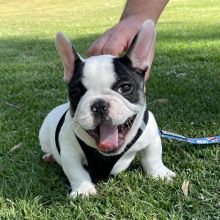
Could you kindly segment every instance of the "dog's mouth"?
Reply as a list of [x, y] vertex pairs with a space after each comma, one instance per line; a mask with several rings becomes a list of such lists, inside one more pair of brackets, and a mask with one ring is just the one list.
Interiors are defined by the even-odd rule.
[[112, 125], [105, 123], [101, 122], [95, 129], [91, 130], [87, 130], [87, 132], [91, 137], [95, 139], [97, 146], [99, 150], [105, 153], [112, 153], [116, 151], [121, 147], [124, 142], [126, 136], [132, 126], [136, 116], [132, 116], [126, 120], [124, 124], [118, 125]]

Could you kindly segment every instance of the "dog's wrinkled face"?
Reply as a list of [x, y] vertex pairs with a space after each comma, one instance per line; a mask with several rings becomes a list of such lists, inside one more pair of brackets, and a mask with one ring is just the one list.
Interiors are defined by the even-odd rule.
[[[154, 25], [149, 21], [146, 27], [142, 28], [136, 37], [126, 55], [119, 58], [108, 55], [97, 56], [82, 60], [72, 47], [69, 41], [61, 33], [57, 33], [56, 46], [64, 65], [64, 77], [68, 84], [71, 110], [74, 120], [96, 141], [98, 149], [106, 153], [116, 151], [124, 142], [126, 135], [132, 126], [136, 116], [145, 102], [144, 95], [144, 74], [148, 67], [148, 59], [155, 36]], [[149, 39], [150, 43], [146, 44], [145, 34]]]
[[123, 144], [125, 136], [131, 127], [136, 114], [139, 112], [140, 108], [144, 103], [144, 79], [143, 75], [136, 73], [134, 69], [127, 64], [128, 60], [124, 58], [113, 58], [115, 57], [105, 55], [103, 56], [92, 57], [84, 61], [77, 64], [75, 73], [69, 84], [69, 98], [71, 105], [72, 111], [75, 112], [74, 119], [95, 139], [100, 150], [107, 151], [111, 151], [116, 149]]

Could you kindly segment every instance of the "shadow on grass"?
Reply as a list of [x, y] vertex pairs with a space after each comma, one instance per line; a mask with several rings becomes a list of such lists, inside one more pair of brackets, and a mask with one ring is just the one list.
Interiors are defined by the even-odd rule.
[[[174, 22], [168, 21], [170, 22], [164, 22], [159, 26], [162, 27], [166, 27], [166, 30], [159, 30], [158, 33], [158, 37], [163, 41], [168, 41], [173, 42], [171, 41], [179, 42], [184, 41], [182, 42], [193, 41], [207, 41], [207, 40], [211, 41], [215, 40], [219, 40], [220, 32], [220, 24], [211, 25], [207, 23], [206, 25], [202, 24], [202, 25], [191, 23], [191, 25], [188, 23], [184, 22], [180, 22], [172, 21]], [[173, 26], [174, 28], [169, 28]], [[188, 27], [186, 29], [185, 25], [186, 26]]]
[[[0, 172], [1, 182], [0, 186], [4, 197], [13, 200], [40, 197], [43, 204], [49, 205], [55, 202], [64, 203], [69, 190], [67, 180], [60, 167], [42, 164], [41, 159], [41, 152], [38, 143], [38, 131], [43, 119], [50, 110], [55, 106], [66, 101], [65, 85], [62, 81], [62, 66], [55, 49], [53, 41], [38, 39], [1, 39], [0, 44], [0, 55], [1, 113], [0, 118], [2, 123], [0, 130], [2, 136], [0, 154], [3, 168]], [[156, 103], [148, 106], [154, 112], [160, 126], [165, 129], [180, 132], [184, 135], [210, 135], [214, 132], [218, 132], [220, 119], [219, 112], [220, 107], [219, 98], [220, 87], [219, 80], [219, 55], [213, 52], [214, 47], [204, 48], [186, 48], [179, 51], [173, 49], [163, 50], [158, 47], [154, 64], [153, 73], [148, 86], [148, 99], [149, 103], [162, 98], [169, 99], [167, 104]], [[202, 35], [194, 36], [179, 35], [175, 37], [172, 33], [160, 32], [160, 41], [165, 42], [174, 39], [181, 42], [191, 40], [212, 40], [218, 38], [219, 33], [213, 31]], [[98, 36], [94, 35], [72, 40], [79, 53], [84, 55], [91, 42]], [[174, 154], [173, 158], [182, 158], [181, 153], [176, 151], [171, 147], [165, 149], [166, 154]], [[22, 142], [22, 147], [10, 153], [11, 147]], [[186, 145], [182, 144], [180, 148], [193, 153], [194, 151]], [[15, 104], [18, 108], [7, 105], [7, 103]], [[181, 166], [176, 159], [176, 167]], [[198, 150], [202, 154], [203, 147]], [[179, 74], [183, 74], [180, 78]]]

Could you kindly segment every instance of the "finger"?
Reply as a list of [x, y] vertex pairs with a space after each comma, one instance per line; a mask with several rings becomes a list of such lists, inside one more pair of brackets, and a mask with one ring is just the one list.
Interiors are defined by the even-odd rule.
[[93, 43], [90, 47], [87, 52], [87, 56], [89, 57], [92, 56], [101, 55], [103, 50], [104, 45], [105, 45], [108, 40], [110, 36], [110, 31], [108, 31], [106, 32]]
[[109, 39], [103, 47], [102, 54], [109, 54], [114, 56], [118, 56], [120, 53], [124, 52], [127, 46], [127, 43], [125, 39], [119, 37], [121, 36], [118, 35], [111, 35]]

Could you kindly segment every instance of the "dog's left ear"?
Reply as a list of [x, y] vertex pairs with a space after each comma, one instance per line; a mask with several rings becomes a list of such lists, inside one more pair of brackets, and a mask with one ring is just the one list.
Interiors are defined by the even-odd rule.
[[73, 77], [75, 66], [77, 61], [81, 62], [81, 58], [80, 57], [75, 50], [72, 45], [68, 38], [62, 33], [60, 32], [59, 31], [56, 35], [55, 45], [58, 53], [63, 63], [64, 71], [64, 81], [68, 83], [69, 83], [72, 77]]
[[142, 25], [139, 31], [132, 42], [131, 45], [126, 54], [126, 57], [130, 60], [132, 67], [137, 69], [141, 71], [143, 73], [143, 77], [146, 72], [149, 67], [150, 69], [150, 58], [152, 50], [154, 46], [156, 35], [155, 25], [152, 20], [146, 20]]

